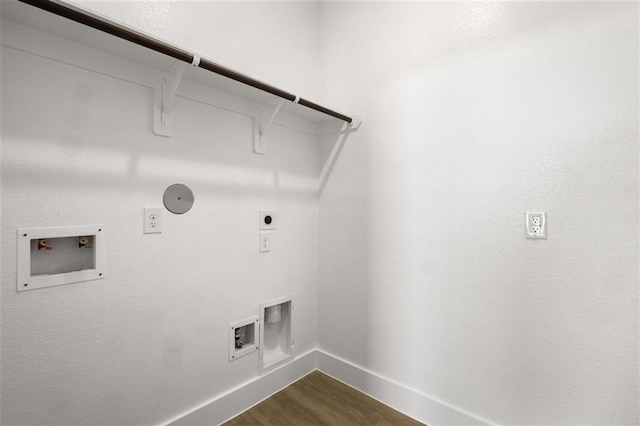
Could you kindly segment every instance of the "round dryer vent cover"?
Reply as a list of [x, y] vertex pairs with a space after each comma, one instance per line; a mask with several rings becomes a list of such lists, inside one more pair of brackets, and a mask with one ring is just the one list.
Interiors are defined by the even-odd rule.
[[175, 184], [168, 187], [164, 192], [163, 201], [166, 209], [175, 214], [183, 214], [187, 212], [192, 208], [194, 201], [194, 195], [190, 188], [183, 184]]

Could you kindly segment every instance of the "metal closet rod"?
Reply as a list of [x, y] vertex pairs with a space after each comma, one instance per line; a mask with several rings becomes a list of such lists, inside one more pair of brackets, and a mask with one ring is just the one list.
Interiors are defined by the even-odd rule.
[[[125, 27], [113, 23], [53, 0], [19, 0], [19, 1], [99, 30], [185, 62], [192, 64], [195, 55], [191, 53]], [[199, 67], [290, 101], [299, 103], [301, 105], [339, 119], [348, 123], [352, 123], [352, 118], [319, 105], [273, 86], [260, 81], [203, 58], [201, 58], [197, 67]]]

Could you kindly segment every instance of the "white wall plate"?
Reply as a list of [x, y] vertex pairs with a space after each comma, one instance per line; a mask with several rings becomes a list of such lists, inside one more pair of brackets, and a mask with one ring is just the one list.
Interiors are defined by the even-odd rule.
[[525, 237], [528, 239], [547, 239], [547, 212], [527, 212], [525, 216]]
[[89, 225], [87, 226], [53, 227], [45, 228], [21, 228], [17, 230], [17, 291], [23, 291], [100, 279], [104, 278], [106, 274], [105, 261], [105, 225]]
[[259, 229], [264, 230], [275, 230], [276, 226], [277, 219], [275, 210], [268, 210], [264, 209], [259, 211]]
[[[259, 328], [259, 316], [255, 316], [230, 324], [229, 345], [229, 360], [232, 361], [249, 354], [258, 350]], [[236, 347], [236, 331], [241, 330], [243, 334], [242, 339], [243, 343], [242, 347]]]

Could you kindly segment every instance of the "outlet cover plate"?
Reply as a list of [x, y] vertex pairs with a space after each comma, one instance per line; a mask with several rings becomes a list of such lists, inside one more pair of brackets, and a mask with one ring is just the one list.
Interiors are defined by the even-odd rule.
[[547, 212], [527, 212], [525, 216], [525, 237], [528, 239], [547, 239]]
[[163, 208], [144, 207], [143, 228], [143, 234], [162, 233], [163, 223]]
[[259, 211], [259, 229], [264, 230], [274, 230], [276, 227], [276, 214], [275, 210], [263, 210], [265, 209]]
[[270, 236], [271, 238], [270, 232], [262, 231], [260, 231], [259, 236], [260, 236], [259, 241], [259, 252], [268, 252], [270, 251], [271, 243]]

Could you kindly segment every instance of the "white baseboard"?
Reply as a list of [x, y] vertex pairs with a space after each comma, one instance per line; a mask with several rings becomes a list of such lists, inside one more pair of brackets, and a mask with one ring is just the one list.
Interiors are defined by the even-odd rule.
[[360, 367], [338, 357], [321, 350], [312, 350], [277, 369], [241, 385], [166, 422], [165, 425], [179, 426], [218, 425], [236, 416], [251, 407], [257, 404], [313, 371], [317, 369], [399, 411], [419, 421], [431, 426], [446, 425], [492, 425], [493, 423], [425, 394]]
[[218, 425], [232, 418], [274, 394], [313, 371], [317, 369], [317, 350], [312, 350], [277, 369], [241, 385], [185, 413], [179, 415], [165, 423], [173, 426]]
[[361, 391], [383, 403], [419, 421], [431, 426], [444, 425], [491, 425], [492, 423], [451, 405], [360, 367], [321, 350], [317, 350], [317, 360], [318, 370], [352, 387]]

